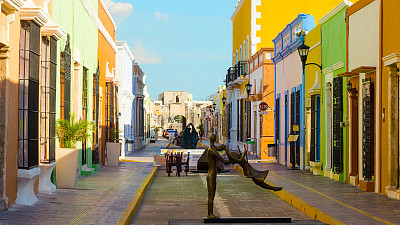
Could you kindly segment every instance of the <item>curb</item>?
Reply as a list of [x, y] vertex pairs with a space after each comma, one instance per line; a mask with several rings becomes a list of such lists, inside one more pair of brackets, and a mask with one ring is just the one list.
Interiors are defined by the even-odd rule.
[[[273, 193], [299, 210], [305, 214], [309, 217], [315, 220], [318, 220], [324, 223], [331, 224], [335, 224], [344, 225], [346, 224], [338, 220], [319, 209], [313, 206], [308, 203], [303, 199], [289, 192], [284, 189], [281, 190], [276, 192], [271, 190]], [[232, 167], [243, 175], [243, 171], [241, 167], [237, 166]], [[266, 183], [273, 186], [278, 186], [272, 183], [272, 182], [266, 181]]]
[[155, 165], [149, 174], [135, 193], [117, 224], [118, 225], [129, 225], [132, 219], [135, 215], [149, 187], [158, 171], [159, 167]]

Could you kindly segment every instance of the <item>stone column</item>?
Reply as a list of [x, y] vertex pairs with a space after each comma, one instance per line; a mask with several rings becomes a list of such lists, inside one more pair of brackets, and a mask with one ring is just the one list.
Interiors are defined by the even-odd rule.
[[394, 189], [398, 186], [398, 173], [399, 163], [398, 159], [399, 155], [398, 156], [399, 145], [398, 140], [399, 142], [399, 133], [398, 129], [399, 121], [399, 101], [398, 90], [399, 86], [398, 82], [399, 82], [396, 65], [388, 67], [389, 72], [388, 91], [388, 97], [389, 101], [388, 108], [388, 168], [389, 173], [388, 176], [388, 185]]
[[5, 194], [6, 184], [6, 159], [7, 153], [6, 155], [7, 143], [7, 131], [8, 127], [7, 123], [8, 113], [8, 88], [9, 90], [8, 83], [8, 79], [9, 69], [8, 65], [9, 57], [9, 51], [10, 51], [8, 46], [3, 46], [0, 50], [0, 211], [7, 210], [8, 208], [8, 199]]
[[324, 175], [330, 177], [331, 175], [332, 165], [331, 160], [332, 162], [332, 90], [331, 88], [332, 86], [330, 82], [326, 83], [325, 84], [325, 98], [326, 96], [325, 103], [325, 108], [326, 128], [325, 126], [326, 132], [326, 148], [325, 146], [326, 152], [326, 158], [325, 171]]

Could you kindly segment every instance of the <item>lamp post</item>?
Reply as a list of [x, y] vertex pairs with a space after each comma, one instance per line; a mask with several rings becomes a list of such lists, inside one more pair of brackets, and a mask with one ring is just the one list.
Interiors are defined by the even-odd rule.
[[246, 118], [247, 122], [246, 133], [247, 141], [250, 141], [251, 140], [251, 136], [250, 138], [248, 134], [249, 132], [249, 124], [250, 124], [248, 112], [250, 111], [248, 109], [250, 108], [249, 99], [250, 93], [252, 86], [252, 84], [248, 83], [245, 85], [245, 88], [247, 93], [247, 97], [248, 97], [246, 101], [246, 102], [248, 105], [247, 111], [246, 114], [247, 115]]
[[[303, 104], [305, 101], [305, 67], [309, 65], [313, 65], [318, 67], [322, 75], [322, 66], [316, 63], [310, 62], [312, 63], [307, 63], [308, 54], [309, 54], [310, 47], [305, 44], [304, 40], [306, 33], [303, 29], [299, 34], [300, 40], [301, 38], [302, 44], [298, 47], [298, 51], [302, 64], [302, 90], [301, 90], [303, 94]], [[300, 132], [300, 139], [299, 137], [300, 142], [304, 143], [305, 141], [304, 129], [300, 129], [299, 134]], [[304, 118], [304, 114], [303, 116], [300, 112], [300, 118]], [[302, 124], [298, 120], [299, 128]], [[305, 151], [303, 148], [303, 155], [305, 155]], [[300, 107], [304, 110], [304, 105]], [[303, 124], [305, 124], [304, 121]], [[291, 166], [294, 167], [294, 165]]]

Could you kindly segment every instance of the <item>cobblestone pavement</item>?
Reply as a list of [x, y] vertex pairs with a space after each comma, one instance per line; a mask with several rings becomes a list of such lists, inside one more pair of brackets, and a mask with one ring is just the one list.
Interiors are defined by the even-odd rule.
[[[79, 177], [76, 181], [74, 189], [58, 189], [54, 194], [37, 194], [39, 201], [32, 206], [26, 206], [14, 205], [8, 211], [0, 213], [0, 224], [27, 224], [31, 225], [36, 224], [116, 224], [138, 188], [153, 168], [153, 163], [147, 162], [120, 162], [118, 168], [107, 167], [103, 167], [93, 175], [88, 177]], [[150, 144], [141, 150], [140, 154], [148, 156], [154, 151], [162, 147], [166, 144], [162, 141]]]
[[[168, 219], [200, 219], [207, 215], [207, 200], [206, 177], [206, 173], [190, 173], [186, 176], [177, 177], [175, 176], [168, 177], [164, 169], [159, 171], [150, 188], [140, 208], [132, 222], [136, 225], [161, 224], [168, 224]], [[218, 174], [217, 181], [217, 192], [215, 200], [215, 214], [224, 217], [238, 217], [242, 216], [251, 217], [290, 217], [294, 220], [309, 220], [311, 219], [277, 196], [270, 191], [261, 188], [255, 185], [251, 180], [246, 178], [236, 171], [231, 168], [229, 172]]]
[[262, 169], [269, 169], [270, 171], [267, 180], [277, 185], [282, 187], [293, 194], [301, 198], [313, 206], [323, 211], [333, 217], [347, 224], [400, 224], [400, 201], [389, 198], [383, 194], [363, 192], [356, 187], [347, 183], [341, 182], [324, 177], [312, 175], [309, 171], [299, 170], [288, 170], [288, 167], [273, 163], [258, 163], [253, 164], [255, 168]]

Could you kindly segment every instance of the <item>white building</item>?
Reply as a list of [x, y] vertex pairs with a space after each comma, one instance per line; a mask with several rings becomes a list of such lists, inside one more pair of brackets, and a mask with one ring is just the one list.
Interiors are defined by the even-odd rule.
[[120, 89], [118, 93], [119, 105], [119, 129], [122, 133], [122, 137], [121, 154], [123, 157], [127, 154], [133, 150], [133, 142], [134, 138], [133, 133], [133, 128], [134, 126], [132, 117], [133, 117], [132, 103], [135, 97], [133, 93], [133, 66], [134, 58], [132, 53], [129, 47], [125, 41], [117, 41], [116, 43], [118, 51], [117, 50], [116, 65], [116, 77], [121, 83]]

